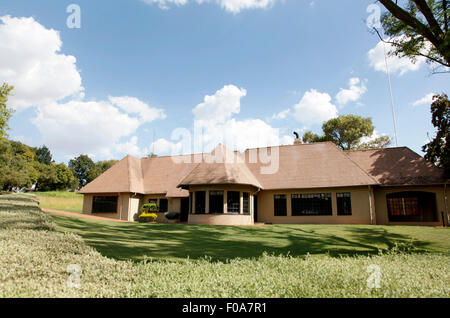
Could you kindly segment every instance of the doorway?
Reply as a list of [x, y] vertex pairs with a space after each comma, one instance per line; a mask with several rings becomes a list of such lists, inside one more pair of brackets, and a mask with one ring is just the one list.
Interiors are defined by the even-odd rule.
[[180, 222], [186, 222], [188, 221], [189, 211], [189, 198], [181, 198], [180, 218]]

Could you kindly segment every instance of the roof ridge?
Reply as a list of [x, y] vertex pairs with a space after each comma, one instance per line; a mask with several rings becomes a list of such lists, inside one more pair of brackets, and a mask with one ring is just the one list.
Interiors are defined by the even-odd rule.
[[366, 175], [372, 180], [376, 183], [374, 184], [378, 184], [380, 183], [356, 162], [352, 159], [350, 157], [346, 152], [341, 150], [336, 146], [337, 150], [346, 158], [351, 162], [357, 167]]
[[129, 192], [131, 192], [131, 180], [130, 176], [131, 172], [130, 165], [130, 160], [129, 160], [131, 156], [129, 155], [126, 156], [127, 164], [127, 168], [128, 172], [127, 170], [128, 187]]

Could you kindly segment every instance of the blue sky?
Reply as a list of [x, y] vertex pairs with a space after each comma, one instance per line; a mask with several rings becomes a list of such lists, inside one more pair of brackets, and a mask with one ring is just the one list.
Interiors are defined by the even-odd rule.
[[[0, 7], [0, 79], [16, 86], [15, 95], [10, 101], [17, 110], [11, 122], [10, 137], [34, 146], [45, 144], [52, 150], [56, 161], [65, 161], [84, 152], [98, 160], [114, 158], [119, 159], [127, 154], [143, 157], [153, 150], [161, 155], [182, 151], [183, 145], [170, 137], [176, 128], [184, 128], [193, 133], [194, 122], [202, 128], [206, 145], [201, 150], [208, 150], [221, 141], [236, 149], [292, 142], [292, 131], [304, 132], [307, 128], [320, 133], [322, 120], [343, 114], [355, 114], [372, 117], [378, 135], [394, 136], [386, 74], [383, 70], [378, 37], [370, 33], [365, 21], [369, 15], [365, 9], [374, 1], [276, 0], [242, 0], [178, 1], [146, 0], [94, 1], [2, 0]], [[421, 61], [413, 65], [408, 60], [390, 59], [400, 147], [407, 146], [420, 153], [421, 147], [433, 133], [429, 108], [429, 94], [449, 91], [448, 75], [431, 75], [430, 67]], [[68, 28], [66, 7], [72, 3], [79, 5], [81, 12], [81, 28]]]

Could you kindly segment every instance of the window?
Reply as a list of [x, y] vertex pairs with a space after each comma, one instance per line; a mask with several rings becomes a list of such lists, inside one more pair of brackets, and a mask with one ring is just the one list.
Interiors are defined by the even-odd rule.
[[337, 214], [340, 215], [352, 215], [351, 200], [351, 193], [338, 193], [336, 194], [337, 200]]
[[332, 215], [332, 206], [331, 193], [319, 193], [315, 194], [292, 194], [292, 216], [303, 216]]
[[434, 193], [424, 192], [400, 192], [387, 195], [387, 202], [389, 221], [437, 221], [436, 196]]
[[250, 213], [249, 204], [249, 193], [245, 192], [243, 192], [243, 212], [244, 214], [248, 214]]
[[224, 211], [224, 192], [222, 191], [210, 191], [209, 194], [209, 213], [223, 213]]
[[227, 194], [227, 209], [228, 213], [232, 213], [239, 214], [240, 212], [240, 192], [236, 191], [228, 191]]
[[204, 191], [198, 191], [196, 192], [195, 193], [195, 213], [198, 214], [203, 214], [205, 213], [206, 199], [206, 192]]
[[168, 212], [168, 199], [163, 198], [159, 200], [159, 212]]
[[275, 195], [274, 198], [274, 215], [277, 216], [287, 216], [287, 204], [286, 195]]
[[193, 211], [192, 207], [193, 205], [193, 194], [191, 191], [189, 194], [189, 213], [192, 213]]
[[117, 211], [118, 196], [94, 196], [93, 200], [92, 213], [116, 213]]

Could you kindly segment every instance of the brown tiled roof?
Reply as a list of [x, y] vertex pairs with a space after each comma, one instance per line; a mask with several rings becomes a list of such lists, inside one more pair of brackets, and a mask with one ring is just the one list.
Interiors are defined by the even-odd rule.
[[[178, 156], [174, 157], [167, 157], [145, 158], [141, 160], [144, 182], [144, 194], [165, 194], [169, 197], [184, 197], [189, 196], [189, 192], [185, 190], [180, 191], [178, 188], [178, 183], [190, 173], [198, 164], [194, 163], [193, 156]], [[186, 161], [192, 163], [185, 163]]]
[[141, 163], [139, 159], [129, 156], [127, 156], [109, 169], [100, 176], [88, 184], [79, 191], [79, 193], [112, 193], [131, 192], [142, 193], [143, 189], [142, 184], [142, 170], [140, 166]]
[[[373, 185], [402, 185], [439, 184], [445, 182], [442, 170], [425, 161], [422, 157], [407, 148], [389, 148], [381, 150], [358, 151], [342, 152], [331, 142], [320, 143], [275, 147], [270, 155], [273, 159], [276, 151], [279, 155], [278, 169], [271, 174], [267, 174], [262, 170], [270, 165], [262, 163], [260, 157], [266, 151], [262, 148], [248, 150], [243, 154], [226, 150], [223, 146], [219, 146], [212, 154], [219, 150], [230, 153], [234, 160], [240, 156], [242, 161], [229, 162], [226, 158], [219, 162], [209, 163], [197, 161], [193, 158], [203, 155], [147, 158], [140, 159], [127, 156], [96, 179], [81, 189], [79, 193], [122, 193], [127, 192], [145, 194], [161, 194], [170, 197], [187, 197], [189, 192], [178, 187], [193, 185], [224, 184], [244, 184], [267, 190], [272, 189], [305, 189]], [[252, 163], [252, 155], [256, 155], [259, 163]]]
[[390, 148], [376, 150], [356, 151], [351, 151], [347, 152], [348, 157], [352, 159], [357, 164], [374, 178], [382, 185], [414, 185], [437, 184], [441, 184], [446, 181], [444, 177], [443, 170], [426, 161], [424, 158], [406, 147]]
[[232, 184], [250, 185], [261, 189], [261, 185], [243, 161], [244, 157], [240, 156], [242, 160], [241, 162], [238, 161], [239, 157], [239, 153], [227, 149], [227, 148], [220, 144], [217, 148], [210, 153], [211, 157], [205, 158], [180, 182], [179, 186], [184, 187], [191, 185]]
[[[277, 172], [273, 174], [266, 174], [262, 173], [261, 168], [266, 165], [260, 163], [247, 163], [250, 170], [261, 184], [263, 189], [276, 189], [317, 188], [349, 186], [374, 185], [376, 181], [352, 161], [340, 150], [332, 142], [323, 142], [325, 143], [305, 144], [278, 147], [279, 155], [279, 168]], [[258, 158], [261, 151], [261, 149], [246, 150], [246, 161], [248, 162], [252, 152], [258, 153]]]

